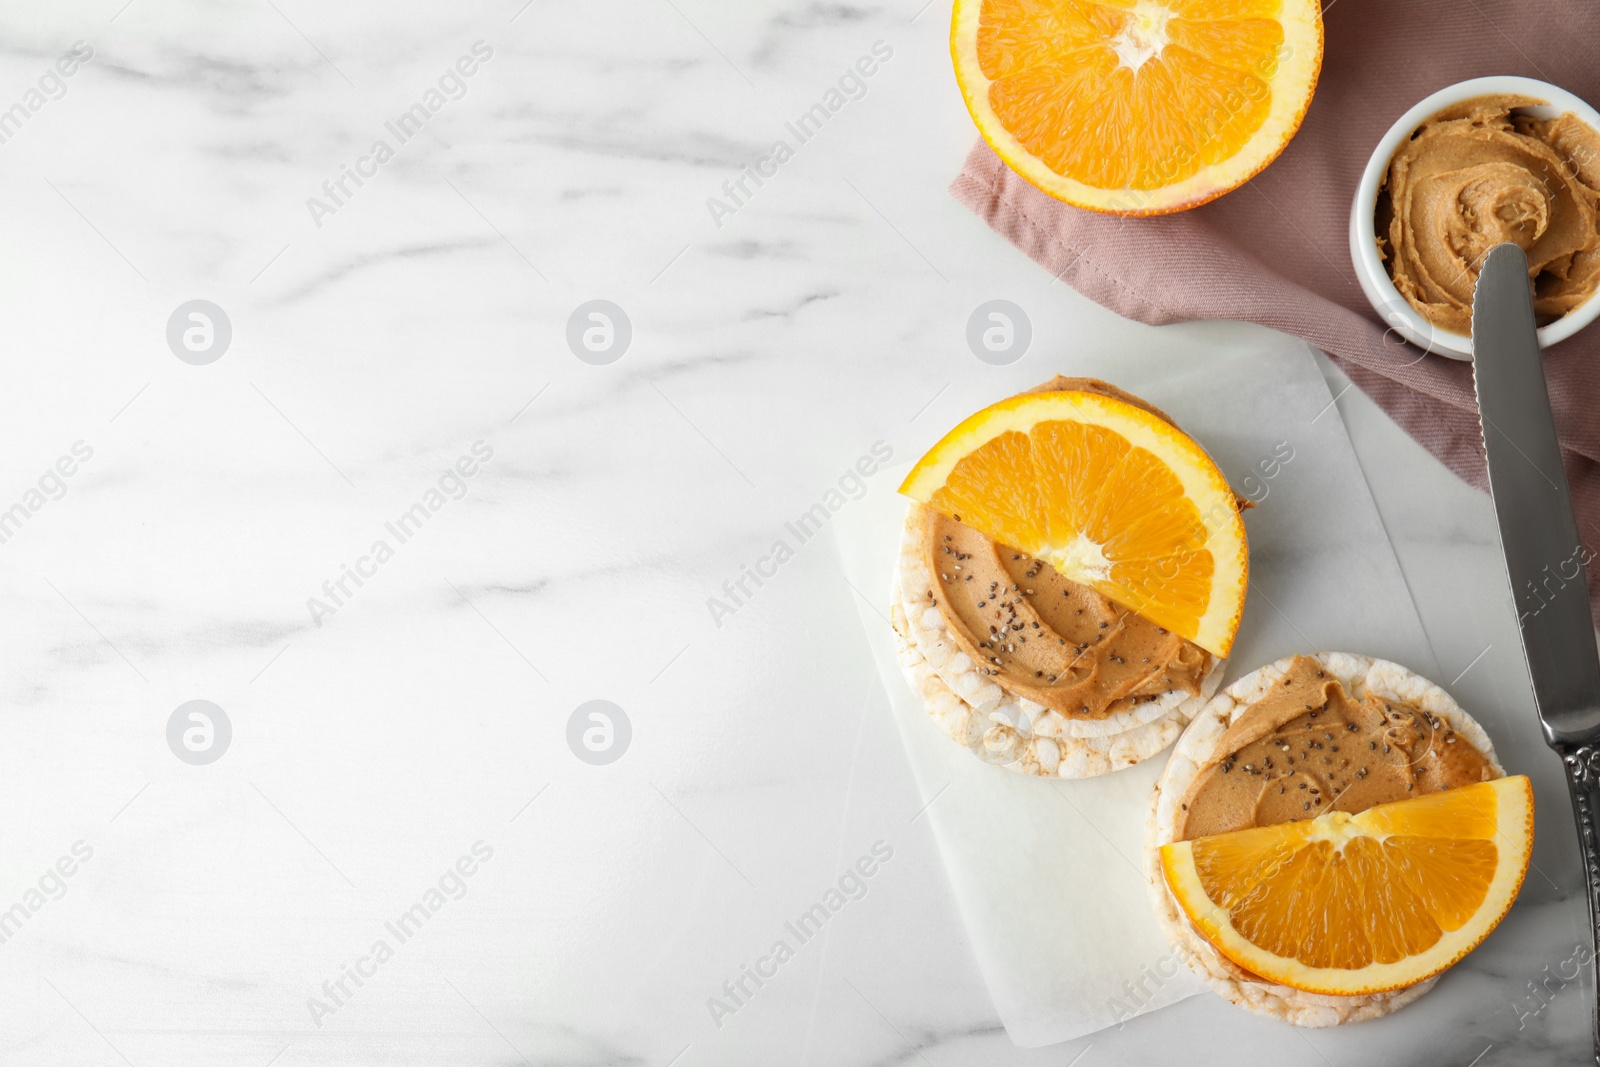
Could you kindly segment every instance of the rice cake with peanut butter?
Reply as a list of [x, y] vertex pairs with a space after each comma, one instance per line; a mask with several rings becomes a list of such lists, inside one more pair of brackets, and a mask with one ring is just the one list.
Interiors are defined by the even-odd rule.
[[1152, 900], [1161, 926], [1180, 957], [1218, 994], [1253, 1013], [1312, 1028], [1378, 1018], [1406, 1005], [1430, 989], [1437, 978], [1389, 993], [1355, 996], [1312, 994], [1260, 979], [1222, 956], [1192, 927], [1173, 898], [1160, 871], [1159, 848], [1163, 843], [1310, 818], [1332, 810], [1354, 813], [1381, 804], [1504, 776], [1486, 732], [1442, 689], [1395, 663], [1340, 652], [1288, 657], [1239, 679], [1207, 704], [1184, 731], [1154, 791], [1146, 827], [1145, 862]]
[[[1067, 579], [1045, 563], [919, 503], [911, 503], [903, 530], [895, 583], [895, 627], [903, 643], [902, 663], [912, 684], [946, 732], [984, 759], [1020, 773], [1074, 778], [1092, 776], [1133, 765], [1166, 748], [1217, 686], [1223, 661], [1086, 586]], [[1096, 379], [1058, 377], [1030, 392], [1061, 390], [1097, 392], [1123, 400], [1170, 422], [1166, 415], [1138, 398]]]
[[914, 692], [945, 734], [986, 762], [1020, 774], [1044, 777], [1081, 778], [1096, 776], [1139, 762], [1169, 747], [1181, 732], [1183, 721], [1171, 713], [1144, 723], [1133, 723], [1120, 732], [1073, 737], [1059, 715], [1040, 713], [1029, 719], [1019, 703], [999, 708], [988, 714], [982, 713], [951, 690], [908, 636], [907, 611], [897, 585], [891, 610], [899, 662]]

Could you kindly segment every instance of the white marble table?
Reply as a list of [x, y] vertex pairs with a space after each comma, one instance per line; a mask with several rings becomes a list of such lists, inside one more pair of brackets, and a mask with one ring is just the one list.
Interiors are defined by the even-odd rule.
[[[1024, 306], [1034, 329], [1027, 362], [1045, 378], [1081, 350], [1192, 353], [1267, 343], [1259, 329], [1218, 323], [1154, 330], [1120, 320], [1053, 282], [945, 195], [972, 133], [949, 74], [941, 4], [719, 4], [706, 0], [316, 4], [303, 0], [77, 0], [0, 12], [0, 183], [9, 203], [0, 289], [0, 590], [4, 590], [0, 777], [0, 1061], [9, 1064], [865, 1064], [1364, 1063], [1398, 1041], [1419, 1065], [1575, 1060], [1587, 1042], [1588, 981], [1552, 981], [1536, 1014], [1525, 984], [1560, 966], [1586, 934], [1555, 762], [1528, 730], [1499, 740], [1506, 762], [1540, 779], [1540, 870], [1506, 925], [1435, 993], [1394, 1019], [1328, 1034], [1265, 1024], [1204, 996], [1070, 1045], [1019, 1051], [1000, 1030], [956, 917], [927, 824], [826, 537], [763, 564], [775, 539], [880, 441], [900, 452], [993, 394], [993, 372], [966, 348], [966, 317], [989, 298]], [[1339, 400], [1437, 654], [1465, 705], [1513, 710], [1527, 698], [1486, 501], [1439, 468], [1354, 390]], [[724, 1016], [706, 1006], [879, 841], [866, 891]], [[566, 740], [574, 710], [596, 698], [624, 709], [632, 740], [610, 765], [582, 762]], [[614, 363], [579, 360], [566, 341], [573, 310], [601, 298], [625, 310], [632, 338]], [[168, 721], [189, 700], [213, 701], [232, 733], [184, 737]], [[182, 316], [169, 346], [168, 319], [196, 298], [223, 309], [232, 337]]]

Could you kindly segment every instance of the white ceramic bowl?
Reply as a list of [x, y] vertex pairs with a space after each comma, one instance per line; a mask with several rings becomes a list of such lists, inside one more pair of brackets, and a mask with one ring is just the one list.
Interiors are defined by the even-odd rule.
[[[1395, 150], [1428, 118], [1450, 106], [1477, 97], [1492, 95], [1516, 95], [1543, 101], [1545, 106], [1524, 109], [1544, 119], [1570, 112], [1596, 130], [1600, 130], [1600, 112], [1570, 92], [1540, 80], [1510, 76], [1490, 76], [1457, 83], [1428, 96], [1399, 118], [1377, 145], [1368, 162], [1354, 198], [1349, 227], [1351, 254], [1360, 286], [1382, 320], [1403, 337], [1427, 351], [1459, 359], [1471, 359], [1471, 337], [1442, 329], [1429, 323], [1396, 289], [1377, 253], [1375, 215], [1379, 188]], [[1600, 293], [1538, 331], [1541, 346], [1548, 347], [1571, 336], [1600, 317]]]

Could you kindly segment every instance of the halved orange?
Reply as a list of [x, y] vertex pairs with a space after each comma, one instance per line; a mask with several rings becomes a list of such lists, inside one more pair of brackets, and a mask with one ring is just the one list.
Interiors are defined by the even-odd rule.
[[1228, 959], [1264, 979], [1316, 994], [1359, 995], [1405, 988], [1441, 972], [1475, 948], [1503, 919], [1519, 891], [1531, 860], [1534, 797], [1527, 776], [1512, 776], [1370, 808], [1356, 815], [1335, 811], [1312, 819], [1249, 829], [1161, 846], [1161, 861], [1166, 883], [1194, 927]]
[[1321, 64], [1324, 28], [1317, 0], [955, 0], [951, 44], [957, 80], [979, 132], [1012, 170], [1048, 194], [1079, 207], [1120, 215], [1159, 215], [1200, 205], [1242, 184], [1276, 158], [1298, 129], [1312, 98]]
[[1247, 544], [1236, 500], [1219, 469], [1194, 441], [1155, 414], [1122, 400], [1092, 392], [1054, 391], [1019, 395], [991, 406], [962, 421], [920, 460], [900, 487], [900, 492], [1051, 565], [1066, 578], [1097, 589], [1112, 600], [1222, 658], [1228, 654], [1240, 621], [1247, 584]]

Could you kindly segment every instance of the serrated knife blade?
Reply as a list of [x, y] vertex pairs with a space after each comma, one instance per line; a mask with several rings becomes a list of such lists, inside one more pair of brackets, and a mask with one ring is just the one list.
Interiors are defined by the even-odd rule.
[[[1472, 308], [1473, 370], [1490, 487], [1538, 718], [1546, 741], [1561, 756], [1573, 800], [1585, 875], [1592, 934], [1600, 957], [1600, 723], [1600, 658], [1587, 595], [1585, 550], [1580, 541], [1545, 382], [1525, 252], [1514, 244], [1502, 244], [1489, 251], [1480, 271]], [[1595, 1062], [1600, 1065], [1600, 1002], [1598, 998], [1593, 1017]]]

